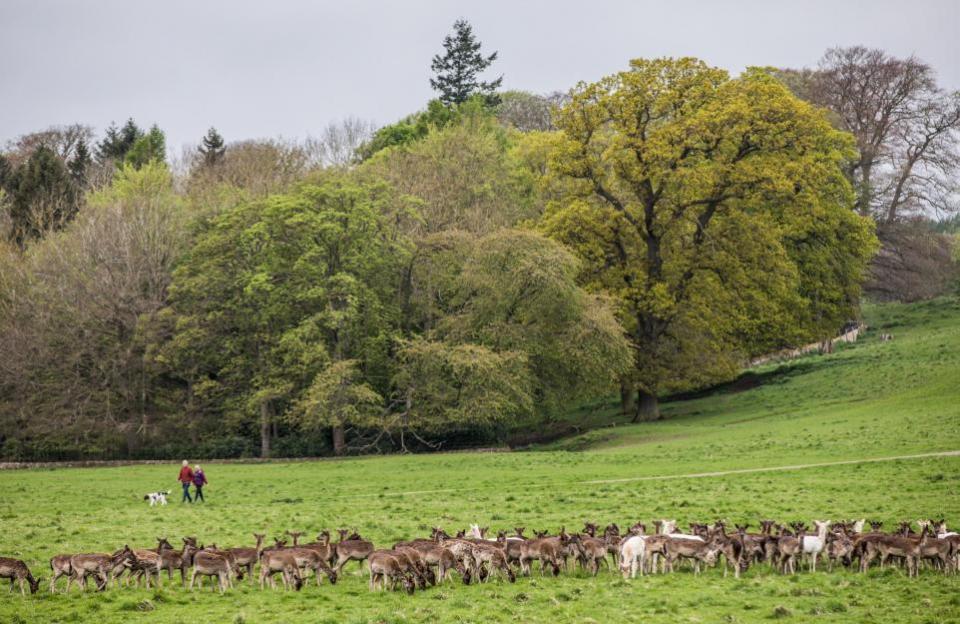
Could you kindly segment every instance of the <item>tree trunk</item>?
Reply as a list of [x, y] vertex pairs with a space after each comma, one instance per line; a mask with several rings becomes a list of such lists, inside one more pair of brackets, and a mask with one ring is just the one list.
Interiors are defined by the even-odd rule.
[[260, 458], [269, 458], [271, 451], [271, 426], [270, 407], [268, 401], [263, 401], [260, 406], [260, 418], [261, 449]]
[[621, 414], [626, 415], [635, 415], [636, 411], [636, 403], [637, 391], [635, 381], [625, 379], [621, 381], [620, 391], [621, 401]]
[[659, 405], [657, 395], [641, 389], [638, 393], [639, 399], [637, 410], [632, 422], [656, 421], [660, 419]]
[[344, 429], [342, 426], [334, 426], [332, 429], [332, 436], [334, 452], [335, 455], [340, 456], [344, 454], [346, 447]]

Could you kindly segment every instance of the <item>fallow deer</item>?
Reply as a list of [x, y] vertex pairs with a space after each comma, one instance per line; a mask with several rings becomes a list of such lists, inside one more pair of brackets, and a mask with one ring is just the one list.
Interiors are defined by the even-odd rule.
[[37, 592], [40, 584], [41, 578], [34, 578], [28, 567], [22, 560], [4, 557], [0, 557], [0, 578], [7, 578], [10, 582], [10, 591], [13, 591], [15, 583], [19, 584], [20, 590], [22, 595], [26, 595], [26, 586], [29, 585], [31, 595]]

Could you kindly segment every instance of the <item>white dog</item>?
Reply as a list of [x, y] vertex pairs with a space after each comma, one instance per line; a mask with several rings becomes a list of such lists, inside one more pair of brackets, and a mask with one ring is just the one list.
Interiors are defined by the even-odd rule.
[[154, 506], [158, 504], [163, 505], [167, 505], [167, 496], [172, 492], [169, 490], [163, 491], [153, 492], [145, 495], [144, 500], [150, 500], [150, 506]]

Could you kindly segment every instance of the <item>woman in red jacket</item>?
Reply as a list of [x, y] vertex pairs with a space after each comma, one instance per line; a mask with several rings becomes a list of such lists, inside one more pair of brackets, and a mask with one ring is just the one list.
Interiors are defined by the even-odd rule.
[[190, 493], [190, 487], [193, 482], [194, 474], [190, 467], [187, 460], [183, 460], [182, 467], [179, 474], [178, 480], [181, 482], [183, 490], [183, 496], [181, 502], [193, 502]]

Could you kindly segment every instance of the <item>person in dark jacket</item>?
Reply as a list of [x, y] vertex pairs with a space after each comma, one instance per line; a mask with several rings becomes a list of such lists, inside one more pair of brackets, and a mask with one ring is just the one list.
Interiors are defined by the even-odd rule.
[[179, 474], [178, 480], [182, 484], [183, 492], [183, 496], [181, 502], [193, 502], [190, 493], [190, 486], [193, 482], [194, 478], [194, 474], [189, 465], [187, 460], [183, 460], [182, 467]]
[[194, 500], [197, 501], [205, 502], [202, 490], [203, 486], [207, 484], [207, 480], [203, 471], [199, 465], [195, 465], [193, 473], [193, 483], [195, 487], [195, 491]]

